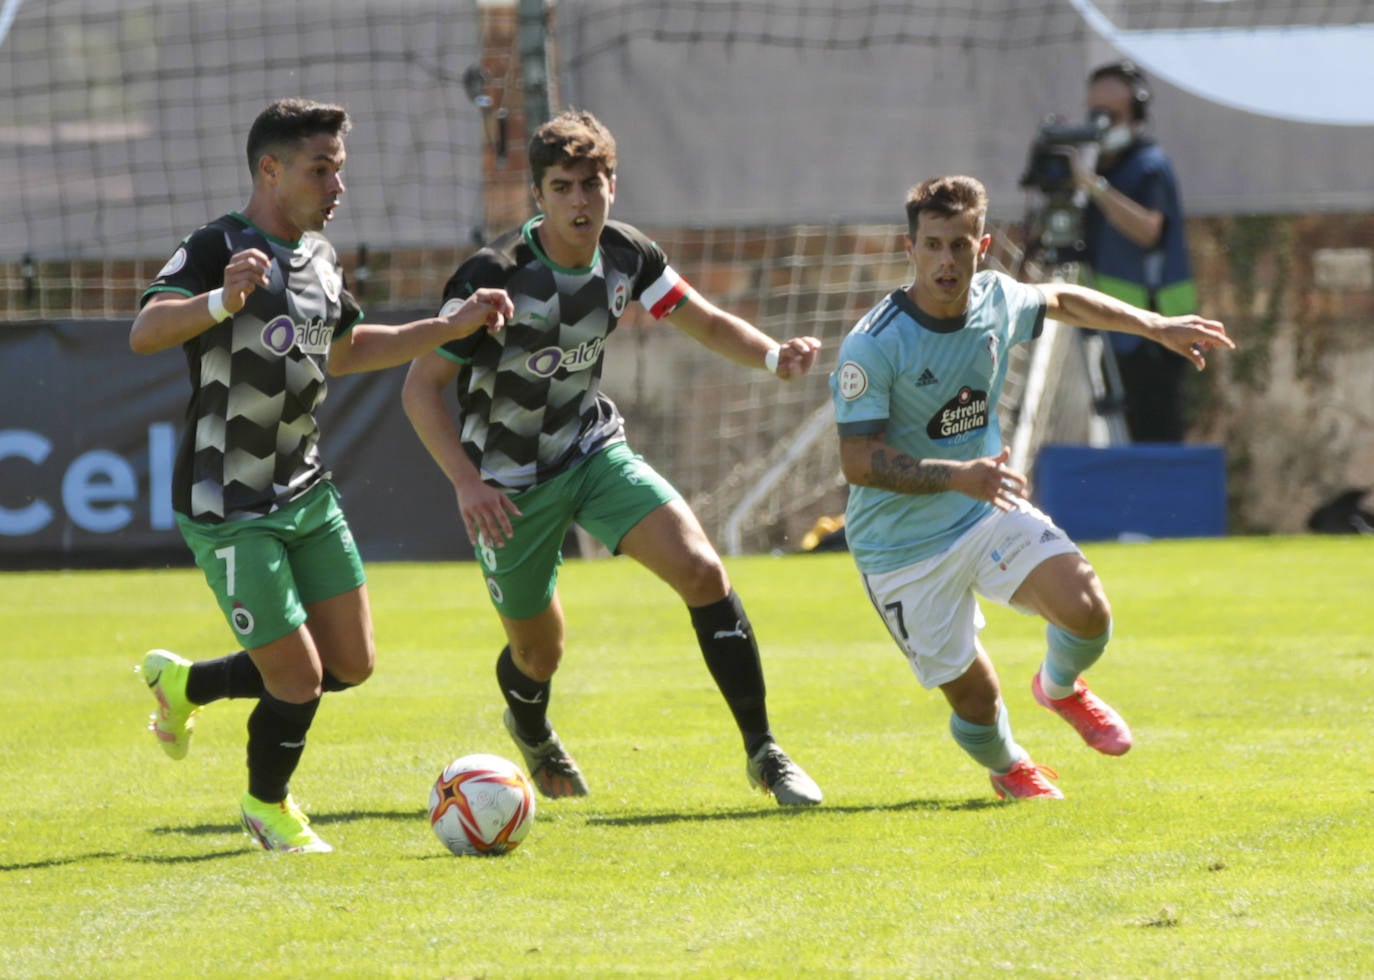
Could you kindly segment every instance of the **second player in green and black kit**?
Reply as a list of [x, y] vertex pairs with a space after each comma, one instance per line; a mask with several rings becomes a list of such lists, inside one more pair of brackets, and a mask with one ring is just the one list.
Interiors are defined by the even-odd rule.
[[[752, 628], [721, 562], [695, 515], [672, 486], [629, 448], [620, 412], [600, 387], [606, 344], [632, 302], [740, 365], [770, 369], [783, 378], [800, 376], [812, 366], [819, 341], [804, 337], [777, 344], [746, 321], [708, 303], [674, 271], [658, 246], [632, 226], [608, 219], [615, 186], [615, 143], [607, 130], [591, 114], [569, 110], [537, 129], [530, 142], [531, 189], [542, 213], [461, 264], [444, 291], [447, 303], [457, 302], [481, 288], [500, 288], [510, 296], [515, 312], [502, 330], [482, 330], [415, 360], [405, 387], [405, 409], [426, 446], [454, 487], [460, 511], [509, 642], [497, 659], [497, 677], [508, 708], [503, 718], [541, 792], [550, 797], [585, 795], [588, 786], [547, 719], [551, 678], [563, 658], [565, 627], [556, 585], [564, 537], [574, 521], [613, 552], [635, 558], [671, 586], [686, 603], [702, 654], [743, 735], [749, 779], [785, 805], [818, 804], [821, 790], [776, 744], [769, 725], [761, 661]], [[444, 397], [457, 388], [458, 412], [454, 418]]]
[[467, 368], [457, 381], [464, 446], [488, 483], [518, 493], [550, 480], [599, 450], [625, 440], [623, 419], [613, 402], [600, 390], [605, 344], [632, 301], [639, 301], [655, 320], [671, 314], [687, 297], [688, 285], [671, 267], [661, 249], [638, 230], [618, 221], [607, 221], [593, 263], [584, 268], [563, 268], [544, 254], [534, 230], [541, 221], [536, 218], [492, 243], [458, 268], [445, 287], [445, 302], [465, 298], [482, 285], [505, 289], [515, 306], [515, 316], [498, 335], [482, 332], [441, 347], [442, 354]]

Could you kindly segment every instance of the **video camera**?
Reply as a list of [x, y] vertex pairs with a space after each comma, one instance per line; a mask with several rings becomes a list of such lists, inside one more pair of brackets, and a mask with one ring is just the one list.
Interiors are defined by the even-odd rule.
[[[1041, 207], [1028, 216], [1027, 226], [1028, 251], [1042, 252], [1049, 263], [1055, 264], [1080, 258], [1084, 249], [1081, 206], [1074, 179], [1074, 161], [1082, 154], [1097, 152], [1103, 135], [1111, 125], [1107, 113], [1097, 112], [1080, 124], [1067, 124], [1059, 117], [1051, 117], [1036, 134], [1020, 184], [1023, 189], [1035, 189], [1045, 197]], [[1084, 162], [1090, 167], [1096, 160], [1089, 159]]]
[[1111, 123], [1107, 113], [1097, 112], [1083, 124], [1067, 124], [1057, 117], [1052, 117], [1038, 132], [1032, 145], [1029, 161], [1020, 182], [1022, 188], [1034, 187], [1048, 195], [1074, 192], [1073, 163], [1081, 147], [1090, 146], [1096, 148]]

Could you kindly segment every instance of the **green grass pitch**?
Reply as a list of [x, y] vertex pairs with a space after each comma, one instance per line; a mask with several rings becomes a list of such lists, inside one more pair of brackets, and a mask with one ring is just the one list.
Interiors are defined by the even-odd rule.
[[537, 822], [521, 849], [504, 859], [457, 859], [441, 848], [424, 818], [429, 786], [448, 760], [475, 751], [510, 756], [492, 667], [502, 639], [474, 565], [374, 565], [369, 569], [380, 664], [367, 686], [325, 700], [292, 788], [335, 854], [273, 857], [256, 849], [237, 827], [248, 702], [219, 702], [203, 712], [188, 759], [169, 761], [143, 728], [153, 702], [130, 668], [150, 646], [202, 657], [228, 652], [233, 641], [195, 570], [1, 574], [0, 976], [561, 977], [1365, 977], [1374, 975], [1374, 706], [1374, 544], [1363, 538], [1251, 538], [1087, 546], [1115, 607], [1115, 640], [1089, 680], [1134, 726], [1136, 748], [1119, 760], [1096, 755], [1030, 698], [1029, 681], [1042, 653], [1043, 624], [988, 604], [984, 642], [998, 667], [1018, 741], [1059, 774], [1065, 802], [1002, 803], [949, 737], [944, 699], [919, 688], [864, 596], [848, 555], [741, 558], [727, 563], [762, 643], [775, 733], [827, 792], [822, 807], [792, 813], [748, 789], [742, 747], [697, 652], [685, 610], [651, 574], [623, 560], [569, 561], [559, 585], [569, 620], [567, 654], [554, 688], [553, 720], [592, 784], [586, 800], [540, 801]]

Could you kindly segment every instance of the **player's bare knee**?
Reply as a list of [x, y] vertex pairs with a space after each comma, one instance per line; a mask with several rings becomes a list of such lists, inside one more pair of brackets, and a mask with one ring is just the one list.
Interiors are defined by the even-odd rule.
[[951, 699], [951, 708], [955, 715], [967, 722], [977, 725], [992, 725], [996, 723], [1000, 698], [997, 692], [978, 691], [980, 692], [967, 692], [956, 700]]
[[279, 701], [291, 704], [305, 704], [319, 698], [323, 694], [322, 678], [311, 679], [308, 675], [286, 678], [264, 678], [264, 688], [269, 695]]
[[536, 648], [519, 646], [512, 644], [512, 660], [520, 671], [532, 680], [542, 683], [548, 682], [556, 672], [561, 662], [563, 651], [562, 647]]
[[729, 580], [722, 562], [713, 549], [693, 552], [690, 561], [682, 563], [673, 585], [686, 604], [693, 607], [707, 605], [726, 597], [730, 590]]
[[349, 687], [361, 685], [371, 677], [375, 668], [375, 660], [369, 659], [356, 665], [344, 666], [337, 668], [330, 667], [330, 673], [340, 682]]
[[1082, 635], [1089, 637], [1095, 637], [1100, 636], [1111, 628], [1112, 620], [1112, 612], [1110, 604], [1105, 596], [1099, 590], [1091, 598], [1085, 617], [1084, 628], [1086, 632]]
[[1101, 636], [1110, 629], [1112, 622], [1111, 608], [1104, 596], [1085, 596], [1085, 601], [1079, 604], [1063, 624], [1063, 628], [1074, 635], [1083, 639], [1090, 639]]

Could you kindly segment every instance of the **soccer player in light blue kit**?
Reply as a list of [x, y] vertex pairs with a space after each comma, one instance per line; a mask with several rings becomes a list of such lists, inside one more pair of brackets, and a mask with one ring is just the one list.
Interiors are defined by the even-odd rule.
[[1111, 608], [1096, 572], [1070, 539], [1025, 498], [1027, 478], [1008, 466], [996, 412], [1011, 347], [1038, 337], [1047, 313], [1068, 324], [1140, 335], [1189, 358], [1200, 371], [1211, 347], [1234, 348], [1222, 324], [1193, 315], [1162, 317], [1084, 287], [1063, 283], [1027, 285], [995, 271], [977, 269], [992, 240], [984, 231], [988, 197], [980, 181], [957, 176], [929, 179], [908, 193], [906, 249], [914, 265], [913, 283], [886, 296], [860, 320], [842, 344], [831, 385], [837, 415], [843, 472], [851, 487], [846, 517], [846, 538], [871, 600], [924, 688], [940, 687], [952, 709], [953, 739], [988, 772], [999, 797], [1063, 797], [1059, 790], [1014, 740], [995, 669], [977, 636], [985, 623], [976, 594], [1047, 620], [1047, 656], [1031, 682], [1034, 700], [1071, 723], [1090, 746], [1109, 755], [1125, 754], [1133, 735], [1118, 713], [1090, 691], [1079, 676], [1100, 657], [1111, 635]]

